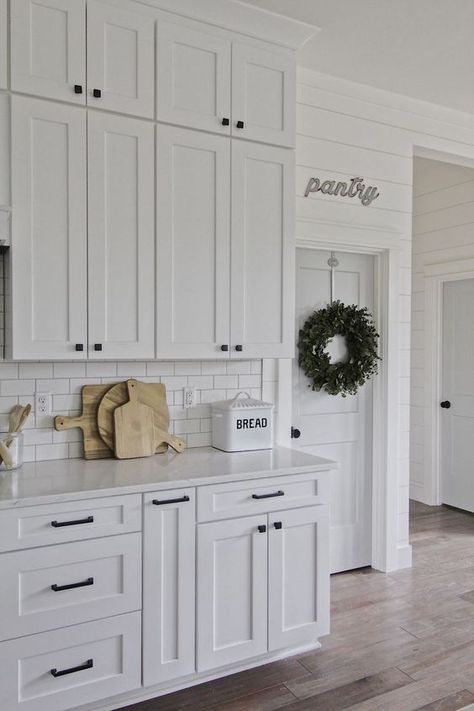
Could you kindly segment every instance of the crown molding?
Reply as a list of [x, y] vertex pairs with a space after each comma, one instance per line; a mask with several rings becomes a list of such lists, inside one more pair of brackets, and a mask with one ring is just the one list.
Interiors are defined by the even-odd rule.
[[319, 27], [285, 16], [247, 4], [242, 0], [137, 0], [142, 4], [207, 23], [254, 38], [271, 42], [295, 51], [300, 48], [312, 37], [320, 31]]

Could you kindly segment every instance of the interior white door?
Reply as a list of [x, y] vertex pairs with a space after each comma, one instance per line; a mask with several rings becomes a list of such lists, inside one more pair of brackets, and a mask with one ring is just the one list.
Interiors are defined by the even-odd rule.
[[329, 632], [329, 507], [324, 504], [305, 508], [269, 513], [269, 651], [310, 643]]
[[15, 359], [78, 359], [87, 356], [87, 249], [86, 226], [86, 116], [81, 108], [23, 97], [12, 96], [12, 250], [11, 259], [12, 281], [12, 352], [8, 355]]
[[231, 44], [230, 40], [211, 34], [210, 29], [206, 32], [186, 26], [160, 21], [158, 25], [157, 38], [157, 120], [230, 135], [231, 67]]
[[290, 150], [244, 141], [232, 141], [232, 230], [231, 255], [231, 357], [258, 358], [291, 358], [294, 352], [294, 154]]
[[198, 578], [197, 601], [197, 670], [202, 671], [241, 661], [267, 652], [267, 515], [199, 524], [197, 535], [197, 568]]
[[[313, 391], [309, 386], [309, 381], [299, 367], [296, 356], [293, 365], [293, 426], [301, 431], [300, 439], [293, 440], [293, 446], [304, 451], [339, 461], [340, 469], [331, 473], [331, 548], [330, 565], [332, 573], [369, 565], [371, 561], [372, 455], [372, 383], [368, 383], [354, 396], [341, 397]], [[330, 252], [298, 248], [296, 276], [296, 340], [300, 329], [312, 312], [327, 305], [331, 297], [331, 275], [328, 263]], [[337, 252], [339, 263], [335, 277], [335, 297], [346, 304], [356, 304], [373, 309], [374, 262], [371, 256]], [[335, 361], [344, 356], [344, 344], [341, 339], [336, 339], [330, 350]]]
[[243, 138], [290, 147], [295, 146], [295, 127], [296, 85], [294, 52], [273, 52], [265, 48], [233, 41], [232, 48], [232, 135]]
[[474, 346], [474, 278], [459, 281], [445, 282], [443, 290], [443, 304], [442, 401], [440, 409], [441, 417], [441, 502], [456, 507], [474, 512], [474, 494], [472, 461], [474, 434], [474, 371], [472, 357]]
[[87, 102], [90, 106], [150, 118], [154, 117], [154, 43], [155, 25], [154, 18], [134, 12], [128, 12], [118, 8], [92, 0], [87, 1], [87, 67], [88, 93]]
[[85, 104], [86, 80], [86, 53], [85, 0], [15, 0], [10, 3], [11, 23], [11, 81], [13, 90], [80, 104]]
[[89, 248], [88, 252], [89, 274], [89, 358], [154, 358], [154, 126], [144, 121], [97, 112], [88, 112], [88, 220]]
[[228, 356], [229, 333], [230, 267], [230, 147], [228, 138], [159, 124], [157, 131], [157, 358], [220, 358]]
[[165, 490], [144, 496], [144, 532], [143, 643], [143, 681], [145, 686], [156, 684], [195, 672], [195, 490]]

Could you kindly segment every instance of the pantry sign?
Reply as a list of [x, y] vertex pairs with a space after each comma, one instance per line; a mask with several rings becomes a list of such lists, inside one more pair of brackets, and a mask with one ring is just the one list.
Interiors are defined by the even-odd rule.
[[352, 178], [347, 181], [323, 180], [319, 178], [311, 177], [308, 181], [304, 196], [307, 197], [312, 193], [319, 193], [326, 195], [337, 196], [351, 198], [358, 198], [363, 206], [368, 206], [381, 195], [376, 186], [367, 185], [362, 177], [356, 177]]

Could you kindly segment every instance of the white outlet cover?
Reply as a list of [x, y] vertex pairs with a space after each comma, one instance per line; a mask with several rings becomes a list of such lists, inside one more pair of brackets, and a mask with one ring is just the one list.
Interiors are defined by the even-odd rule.
[[51, 415], [51, 393], [47, 392], [35, 392], [35, 415]]

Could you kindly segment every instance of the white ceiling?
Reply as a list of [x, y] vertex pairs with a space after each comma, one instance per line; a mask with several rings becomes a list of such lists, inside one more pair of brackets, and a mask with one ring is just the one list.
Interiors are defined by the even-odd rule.
[[324, 73], [428, 101], [474, 114], [474, 0], [243, 0], [249, 4], [320, 26], [321, 30], [299, 53], [298, 63]]

